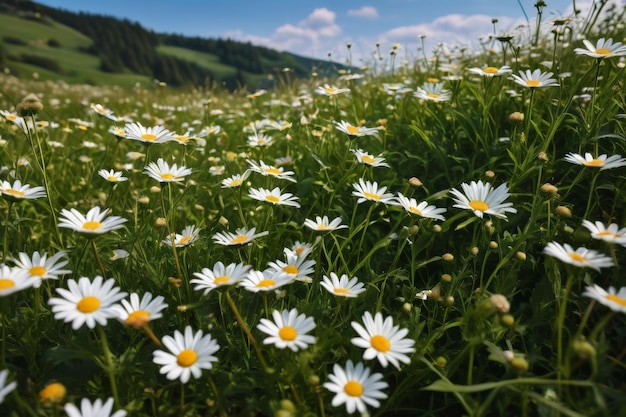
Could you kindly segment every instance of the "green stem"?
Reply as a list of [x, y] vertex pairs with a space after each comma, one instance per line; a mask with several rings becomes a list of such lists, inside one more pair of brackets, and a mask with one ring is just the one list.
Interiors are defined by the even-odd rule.
[[3, 257], [1, 261], [6, 262], [7, 259], [8, 245], [9, 225], [10, 213], [12, 206], [12, 201], [8, 200], [7, 201], [7, 211], [5, 221], [5, 232], [3, 238]]
[[570, 292], [574, 282], [574, 273], [568, 269], [565, 289], [562, 293], [561, 300], [557, 299], [559, 308], [557, 320], [557, 378], [560, 382], [563, 376], [564, 365], [563, 350], [563, 338], [565, 319], [567, 307], [569, 292]]
[[120, 408], [118, 389], [116, 382], [115, 375], [115, 365], [113, 360], [113, 356], [110, 350], [106, 334], [102, 326], [98, 326], [98, 331], [103, 350], [104, 357], [106, 365], [104, 369], [107, 374], [109, 378], [110, 383], [115, 405]]
[[106, 279], [107, 276], [105, 268], [103, 263], [98, 253], [95, 242], [95, 239], [91, 238], [90, 237], [89, 241], [93, 250], [95, 258], [96, 258], [98, 264], [103, 278]]

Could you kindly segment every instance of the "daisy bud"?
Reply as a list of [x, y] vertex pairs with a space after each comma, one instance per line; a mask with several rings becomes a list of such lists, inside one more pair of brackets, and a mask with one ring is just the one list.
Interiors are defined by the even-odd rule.
[[470, 253], [474, 256], [476, 256], [479, 252], [479, 248], [475, 246], [470, 249]]
[[450, 307], [454, 305], [455, 301], [454, 297], [452, 296], [448, 296], [445, 301], [447, 306]]
[[43, 105], [40, 100], [36, 95], [31, 93], [26, 96], [16, 107], [16, 110], [19, 115], [23, 117], [26, 116], [32, 116], [37, 114], [43, 109]]
[[496, 241], [490, 241], [489, 244], [490, 249], [494, 249], [493, 250], [497, 249], [499, 245], [498, 244]]
[[64, 399], [66, 395], [66, 390], [65, 386], [61, 383], [56, 382], [48, 385], [39, 392], [39, 399], [41, 404], [45, 407], [51, 407], [55, 404], [61, 403]]
[[319, 385], [320, 381], [320, 379], [318, 375], [313, 374], [307, 377], [307, 383], [312, 386], [316, 386]]
[[439, 286], [435, 286], [430, 290], [429, 297], [430, 298], [434, 300], [441, 300], [441, 290]]
[[574, 233], [574, 229], [571, 227], [567, 225], [565, 225], [563, 229], [565, 233], [571, 234]]
[[495, 176], [495, 172], [491, 170], [487, 170], [485, 173], [485, 176], [488, 178], [493, 178]]
[[506, 350], [502, 352], [505, 359], [506, 360], [510, 363], [515, 357], [515, 353], [509, 350]]
[[277, 410], [274, 415], [276, 417], [292, 417], [293, 415], [290, 411], [282, 409], [278, 410]]
[[502, 325], [503, 326], [509, 328], [513, 327], [515, 323], [515, 319], [512, 315], [508, 314], [505, 314], [500, 317], [500, 322]]
[[434, 225], [433, 227], [433, 231], [436, 233], [438, 233], [442, 231], [442, 229], [440, 225]]
[[416, 235], [419, 231], [419, 226], [416, 225], [412, 225], [408, 230], [409, 234], [412, 235]]
[[513, 112], [508, 116], [508, 120], [510, 124], [516, 125], [521, 124], [524, 120], [524, 114], [520, 112]]
[[557, 187], [549, 183], [544, 183], [540, 188], [541, 192], [551, 197], [553, 197], [557, 195], [558, 189]]
[[582, 358], [588, 359], [592, 358], [596, 356], [596, 351], [592, 344], [587, 341], [583, 338], [577, 338], [572, 344], [573, 350]]
[[450, 274], [444, 274], [441, 276], [441, 280], [445, 282], [451, 282], [452, 278]]
[[546, 153], [542, 151], [538, 154], [537, 158], [540, 160], [547, 162], [549, 159]]
[[199, 204], [195, 204], [194, 207], [195, 210], [198, 211], [204, 211], [204, 207], [203, 206]]
[[453, 255], [450, 253], [446, 253], [442, 255], [442, 259], [445, 261], [450, 262], [454, 260], [454, 255]]
[[525, 252], [519, 251], [515, 253], [518, 260], [522, 261], [526, 261], [527, 256]]
[[572, 213], [570, 209], [568, 207], [564, 206], [557, 206], [555, 209], [556, 214], [564, 218], [570, 218], [572, 217]]
[[423, 185], [423, 184], [417, 177], [413, 177], [409, 179], [409, 184], [414, 187], [417, 188], [422, 187]]
[[153, 186], [150, 188], [150, 192], [153, 193], [157, 193], [161, 192], [161, 188], [158, 186]]
[[489, 299], [491, 303], [496, 310], [501, 313], [508, 313], [510, 309], [510, 304], [506, 297], [504, 295], [498, 294], [494, 294]]
[[138, 198], [137, 201], [142, 204], [148, 204], [150, 202], [150, 198], [147, 196], [142, 196]]
[[284, 399], [280, 401], [280, 407], [281, 409], [289, 412], [292, 413], [296, 411], [296, 408], [292, 401], [291, 401], [288, 399]]
[[228, 219], [224, 218], [226, 217], [221, 216], [218, 221], [219, 224], [223, 226], [227, 226], [229, 223]]
[[175, 287], [178, 288], [182, 285], [182, 281], [183, 280], [172, 277], [169, 277], [167, 281]]
[[412, 309], [412, 305], [411, 303], [405, 302], [402, 307], [404, 312], [408, 314], [409, 313], [410, 313]]
[[168, 224], [167, 223], [166, 219], [162, 217], [158, 217], [155, 221], [155, 226], [158, 227], [164, 227]]
[[516, 355], [510, 362], [511, 365], [516, 371], [521, 372], [527, 371], [529, 369], [529, 365], [526, 359], [522, 357], [517, 357]]
[[439, 368], [445, 368], [447, 365], [447, 359], [443, 356], [438, 356], [435, 360], [435, 366], [437, 366]]

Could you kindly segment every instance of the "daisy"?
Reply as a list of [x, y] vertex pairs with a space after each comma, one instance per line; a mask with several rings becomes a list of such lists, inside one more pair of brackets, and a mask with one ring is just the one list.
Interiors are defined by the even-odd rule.
[[275, 178], [287, 180], [293, 182], [298, 182], [293, 178], [294, 172], [292, 171], [286, 171], [281, 167], [273, 167], [275, 166], [265, 164], [263, 161], [256, 162], [251, 160], [246, 160], [250, 167], [250, 171], [259, 173], [264, 176], [271, 176]]
[[322, 217], [317, 216], [315, 221], [309, 219], [305, 219], [304, 225], [314, 230], [319, 231], [332, 231], [340, 229], [348, 228], [348, 226], [341, 224], [343, 218], [338, 217], [329, 222], [329, 218], [326, 215]]
[[626, 287], [622, 287], [617, 291], [613, 286], [609, 287], [607, 291], [595, 284], [591, 286], [587, 286], [582, 295], [592, 298], [614, 311], [619, 312], [626, 313]]
[[108, 132], [112, 134], [119, 140], [126, 138], [126, 132], [124, 128], [122, 128], [115, 126], [113, 126], [108, 129]]
[[498, 217], [506, 219], [505, 212], [517, 213], [516, 209], [512, 207], [512, 203], [504, 203], [504, 201], [509, 195], [506, 183], [501, 184], [498, 188], [493, 189], [490, 183], [484, 183], [481, 181], [475, 182], [473, 180], [470, 184], [462, 183], [463, 193], [456, 189], [452, 189], [451, 193], [456, 204], [453, 206], [462, 209], [472, 210], [474, 214], [480, 218], [486, 213]]
[[566, 244], [562, 245], [556, 242], [549, 242], [544, 249], [545, 254], [556, 258], [568, 264], [583, 268], [588, 267], [600, 272], [600, 268], [607, 267], [612, 267], [614, 264], [611, 258], [596, 251], [581, 247], [574, 250], [570, 245]]
[[608, 227], [604, 226], [603, 222], [597, 221], [593, 223], [587, 220], [583, 220], [582, 225], [586, 228], [591, 232], [591, 237], [595, 239], [601, 240], [612, 243], [618, 243], [626, 246], [626, 228], [619, 229], [618, 225], [613, 223], [608, 225]]
[[184, 166], [178, 167], [176, 163], [171, 166], [161, 158], [159, 158], [156, 163], [152, 162], [144, 168], [144, 172], [143, 173], [162, 183], [177, 182], [182, 182], [185, 176], [190, 175], [192, 172], [191, 168], [187, 168]]
[[272, 145], [273, 143], [273, 138], [270, 136], [265, 135], [261, 134], [253, 134], [255, 135], [248, 136], [248, 145], [252, 147], [267, 147]]
[[37, 278], [33, 286], [36, 288], [40, 286], [43, 279], [58, 279], [60, 275], [70, 274], [73, 271], [62, 269], [69, 262], [66, 258], [68, 251], [61, 251], [55, 254], [48, 259], [45, 251], [42, 256], [36, 250], [30, 258], [26, 253], [22, 252], [19, 253], [19, 260], [15, 260], [15, 268], [18, 268], [28, 272], [31, 277]]
[[337, 88], [336, 86], [332, 86], [328, 84], [324, 84], [323, 86], [320, 86], [315, 89], [315, 93], [322, 95], [331, 96], [333, 96], [341, 94], [350, 92], [350, 88]]
[[114, 183], [126, 181], [129, 179], [125, 177], [123, 177], [123, 173], [120, 171], [115, 171], [112, 169], [107, 171], [106, 169], [101, 169], [97, 172], [101, 177], [110, 182]]
[[169, 351], [157, 350], [153, 353], [154, 357], [153, 360], [156, 364], [161, 365], [160, 373], [163, 374], [170, 380], [180, 379], [181, 383], [187, 383], [192, 375], [196, 379], [201, 377], [203, 369], [212, 369], [213, 363], [217, 361], [217, 357], [213, 356], [219, 349], [218, 343], [212, 338], [210, 334], [204, 335], [202, 331], [198, 330], [195, 334], [190, 326], [185, 326], [184, 334], [176, 330], [173, 336], [163, 336], [162, 343]]
[[268, 270], [262, 271], [251, 270], [241, 282], [239, 285], [245, 289], [252, 292], [265, 292], [272, 291], [280, 287], [288, 284], [292, 282], [292, 276], [284, 272], [280, 271]]
[[17, 382], [13, 381], [7, 384], [6, 382], [9, 372], [8, 368], [0, 371], [0, 405], [4, 402], [5, 397], [17, 387]]
[[591, 153], [587, 152], [584, 157], [576, 153], [568, 153], [564, 159], [568, 162], [593, 168], [598, 168], [601, 170], [616, 168], [626, 166], [626, 158], [622, 158], [620, 154], [613, 155], [609, 157], [605, 154], [600, 155], [596, 158], [593, 157]]
[[249, 230], [242, 228], [236, 229], [235, 233], [227, 232], [222, 233], [220, 232], [216, 233], [213, 237], [216, 243], [227, 246], [247, 244], [258, 237], [264, 236], [269, 234], [268, 230], [260, 233], [255, 233], [256, 229], [254, 227]]
[[294, 255], [298, 257], [305, 258], [310, 254], [313, 248], [313, 244], [307, 243], [301, 243], [300, 241], [296, 241], [292, 246], [288, 248], [284, 248], [283, 252], [284, 252], [285, 256]]
[[81, 399], [81, 409], [79, 410], [74, 404], [66, 403], [64, 407], [66, 413], [68, 417], [124, 417], [127, 415], [127, 411], [123, 410], [116, 411], [115, 413], [111, 414], [114, 403], [113, 398], [108, 398], [106, 402], [103, 403], [101, 399], [96, 399], [93, 404], [86, 398]]
[[114, 305], [113, 308], [117, 313], [117, 318], [126, 325], [138, 329], [142, 327], [150, 321], [161, 318], [163, 316], [161, 312], [169, 306], [164, 301], [164, 296], [153, 297], [150, 292], [146, 292], [141, 299], [137, 293], [131, 293], [129, 300], [125, 299], [121, 299], [121, 305]]
[[253, 188], [250, 189], [248, 196], [256, 200], [268, 202], [275, 205], [282, 205], [291, 206], [299, 208], [301, 207], [297, 200], [299, 198], [290, 193], [282, 194], [278, 186], [274, 188], [275, 189], [271, 190], [261, 188], [257, 189]]
[[394, 198], [393, 194], [389, 193], [385, 193], [388, 187], [384, 186], [379, 188], [377, 182], [364, 181], [363, 179], [359, 179], [359, 183], [354, 183], [352, 187], [356, 190], [352, 192], [353, 197], [354, 196], [360, 197], [358, 198], [357, 203], [362, 203], [368, 200], [376, 202], [376, 203], [381, 202], [386, 204], [388, 203], [392, 203]]
[[339, 278], [334, 272], [330, 272], [330, 277], [324, 275], [320, 285], [333, 295], [341, 297], [354, 298], [365, 291], [364, 284], [358, 281], [358, 277], [349, 278], [345, 273]]
[[413, 91], [409, 88], [404, 86], [404, 84], [400, 83], [383, 83], [382, 86], [384, 90], [384, 92], [390, 95], [401, 95]]
[[258, 329], [270, 336], [263, 340], [263, 344], [273, 344], [280, 349], [288, 348], [295, 352], [301, 349], [305, 349], [310, 345], [316, 343], [316, 337], [306, 334], [315, 328], [314, 317], [308, 317], [303, 314], [299, 315], [296, 308], [289, 310], [284, 310], [280, 312], [275, 309], [272, 313], [273, 321], [262, 318], [257, 326]]
[[241, 186], [245, 180], [249, 177], [250, 173], [250, 170], [246, 170], [243, 174], [236, 174], [232, 176], [229, 178], [222, 180], [222, 188], [235, 188]]
[[618, 56], [626, 56], [626, 45], [624, 45], [620, 42], [613, 43], [612, 38], [607, 39], [601, 38], [597, 41], [595, 47], [589, 40], [582, 40], [586, 48], [575, 48], [574, 51], [576, 54], [589, 56], [590, 57], [600, 59]]
[[440, 214], [448, 211], [444, 208], [438, 208], [433, 205], [428, 205], [428, 203], [424, 201], [417, 203], [416, 199], [412, 198], [405, 197], [402, 193], [398, 193], [396, 199], [397, 203], [405, 209], [408, 213], [420, 216], [426, 218], [431, 218], [437, 220], [444, 221], [445, 217]]
[[474, 74], [480, 75], [484, 77], [496, 77], [504, 75], [511, 74], [512, 70], [510, 67], [505, 65], [499, 68], [489, 66], [482, 68], [469, 68], [468, 71]]
[[125, 125], [125, 138], [135, 140], [146, 144], [155, 143], [161, 143], [174, 140], [173, 135], [174, 133], [166, 129], [162, 126], [144, 127], [140, 122], [132, 122]]
[[12, 185], [10, 182], [3, 180], [0, 184], [0, 193], [6, 198], [12, 201], [16, 201], [41, 198], [46, 196], [45, 187], [39, 186], [32, 187], [28, 184], [22, 184], [20, 180], [15, 180]]
[[345, 370], [336, 363], [333, 368], [333, 373], [328, 375], [329, 382], [326, 382], [322, 385], [327, 389], [335, 394], [331, 403], [334, 408], [342, 404], [346, 405], [347, 412], [351, 414], [358, 410], [362, 414], [367, 413], [366, 404], [373, 407], [380, 407], [379, 399], [384, 399], [388, 396], [380, 390], [387, 388], [388, 384], [382, 380], [383, 376], [379, 373], [371, 373], [371, 369], [366, 367], [360, 362], [354, 365], [352, 361], [348, 359]]
[[279, 260], [273, 262], [269, 262], [268, 265], [271, 270], [278, 272], [284, 272], [291, 276], [292, 280], [295, 280], [309, 283], [313, 280], [308, 275], [314, 273], [314, 265], [317, 263], [313, 260], [306, 260], [305, 257], [292, 254], [288, 254], [286, 257], [286, 262]]
[[449, 101], [451, 98], [451, 91], [443, 89], [443, 83], [424, 83], [420, 88], [419, 86], [414, 94], [417, 98], [424, 100], [439, 102]]
[[39, 279], [30, 275], [28, 272], [20, 268], [12, 268], [4, 264], [0, 264], [0, 298], [34, 286], [39, 283]]
[[92, 282], [86, 277], [82, 277], [77, 281], [73, 279], [68, 279], [68, 289], [60, 288], [55, 289], [60, 296], [49, 299], [48, 303], [52, 306], [51, 310], [55, 315], [55, 319], [66, 322], [72, 322], [72, 328], [76, 330], [85, 324], [92, 329], [98, 324], [104, 326], [109, 318], [114, 318], [119, 315], [114, 304], [126, 296], [127, 292], [121, 292], [119, 287], [114, 287], [116, 279], [110, 278], [104, 282], [102, 276], [96, 276]]
[[[193, 225], [189, 226], [186, 226], [180, 234], [175, 233], [173, 237], [174, 239], [174, 245], [178, 248], [192, 245], [198, 238], [201, 229], [200, 229]], [[170, 235], [170, 238], [163, 239], [162, 243], [168, 246], [172, 247], [172, 240]]]
[[547, 73], [543, 73], [539, 68], [533, 71], [529, 70], [524, 71], [520, 70], [519, 75], [513, 74], [509, 77], [512, 80], [516, 83], [524, 87], [531, 88], [541, 88], [559, 86], [558, 80], [554, 78], [551, 78], [553, 74], [552, 72]]
[[127, 219], [117, 216], [107, 216], [109, 209], [102, 210], [97, 206], [88, 211], [85, 216], [73, 208], [69, 210], [63, 209], [60, 214], [58, 226], [71, 229], [79, 233], [90, 236], [94, 236], [122, 228]]
[[93, 104], [93, 102], [90, 106], [93, 111], [97, 114], [101, 116], [105, 117], [113, 121], [118, 121], [118, 117], [113, 115], [113, 111], [111, 109], [107, 108], [100, 104]]
[[379, 131], [378, 133], [379, 128], [369, 128], [361, 126], [354, 126], [345, 121], [337, 122], [335, 121], [336, 128], [341, 131], [351, 136], [355, 136], [359, 137], [366, 136], [373, 136], [378, 137]]
[[351, 150], [355, 155], [359, 163], [362, 163], [370, 166], [377, 167], [390, 167], [388, 163], [384, 162], [385, 158], [380, 155], [376, 157], [360, 149], [356, 150]]
[[193, 290], [200, 291], [204, 291], [202, 295], [206, 295], [212, 290], [219, 287], [227, 287], [238, 283], [245, 278], [252, 266], [240, 263], [238, 264], [232, 263], [226, 266], [219, 260], [213, 267], [212, 269], [204, 268], [199, 272], [192, 273], [197, 278], [190, 280], [190, 284], [196, 284]]

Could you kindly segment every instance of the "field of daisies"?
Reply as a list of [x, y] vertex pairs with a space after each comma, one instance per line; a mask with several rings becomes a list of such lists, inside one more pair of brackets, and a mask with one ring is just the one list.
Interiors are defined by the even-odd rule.
[[541, 21], [516, 33], [500, 33], [496, 20], [481, 54], [442, 44], [430, 56], [377, 44], [371, 65], [327, 79], [292, 80], [286, 68], [272, 90], [226, 92], [215, 88], [181, 92], [162, 83], [128, 90], [19, 79], [4, 74], [0, 82], [0, 246], [0, 415], [12, 416], [120, 417], [125, 416], [340, 416], [344, 415], [609, 416], [626, 415], [626, 160], [625, 11], [614, 9], [605, 15], [601, 1], [588, 15]]

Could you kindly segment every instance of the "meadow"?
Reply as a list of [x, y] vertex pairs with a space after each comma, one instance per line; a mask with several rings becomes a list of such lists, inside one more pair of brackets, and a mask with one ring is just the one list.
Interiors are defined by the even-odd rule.
[[442, 44], [430, 56], [395, 45], [376, 45], [372, 65], [327, 78], [294, 79], [285, 68], [272, 90], [173, 89], [164, 82], [132, 88], [78, 85], [0, 75], [0, 203], [2, 262], [0, 269], [0, 414], [8, 416], [339, 416], [353, 414], [380, 416], [617, 416], [626, 414], [626, 279], [623, 268], [626, 257], [626, 45], [626, 10], [605, 11], [599, 6], [584, 15], [547, 21], [509, 33], [500, 32], [496, 21], [479, 54]]

